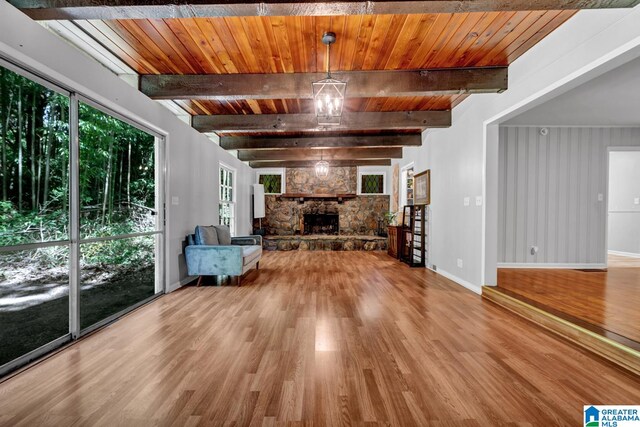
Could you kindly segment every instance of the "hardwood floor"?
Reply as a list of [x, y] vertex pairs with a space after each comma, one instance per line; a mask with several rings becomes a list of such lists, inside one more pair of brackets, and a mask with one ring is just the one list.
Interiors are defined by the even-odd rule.
[[0, 425], [317, 425], [466, 425], [580, 425], [584, 404], [637, 404], [640, 400], [640, 379], [561, 340], [438, 275], [424, 269], [412, 269], [382, 253], [356, 252], [294, 252], [266, 252], [260, 269], [245, 276], [242, 287], [189, 287], [161, 298], [0, 385]]
[[602, 329], [605, 334], [617, 335], [640, 344], [640, 259], [610, 255], [608, 271], [556, 270], [540, 269], [498, 269], [498, 287], [508, 291], [515, 296], [522, 296], [530, 302], [538, 303], [543, 308], [548, 309], [559, 315], [565, 314], [595, 326], [595, 331]]

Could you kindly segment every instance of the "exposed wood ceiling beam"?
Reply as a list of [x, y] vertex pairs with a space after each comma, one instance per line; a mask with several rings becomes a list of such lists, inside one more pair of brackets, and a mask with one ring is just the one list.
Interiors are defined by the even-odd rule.
[[230, 150], [236, 150], [249, 149], [253, 150], [262, 149], [316, 148], [364, 147], [387, 147], [420, 146], [422, 141], [421, 134], [401, 134], [397, 135], [375, 135], [353, 136], [322, 136], [312, 137], [308, 136], [298, 137], [274, 137], [270, 136], [260, 137], [234, 137], [224, 136], [220, 138], [220, 146], [225, 149]]
[[319, 149], [299, 149], [277, 150], [238, 150], [238, 159], [245, 161], [269, 160], [273, 161], [280, 160], [313, 161], [318, 161], [322, 159], [329, 161], [334, 160], [353, 160], [402, 158], [402, 147], [376, 147], [374, 148], [341, 148]]
[[234, 16], [313, 16], [434, 13], [452, 13], [498, 11], [582, 9], [603, 8], [624, 8], [636, 6], [640, 0], [444, 0], [326, 1], [322, 2], [311, 0], [294, 1], [272, 0], [250, 0], [245, 2], [238, 0], [62, 0], [9, 0], [9, 2], [34, 19], [39, 20], [98, 19], [110, 20], [117, 19], [149, 19]]
[[201, 132], [266, 132], [289, 131], [326, 131], [404, 129], [418, 129], [448, 127], [451, 125], [451, 111], [414, 111], [412, 112], [343, 112], [341, 125], [320, 127], [317, 123], [316, 114], [267, 114], [245, 115], [201, 115], [193, 116], [192, 124], [195, 129]]
[[[317, 161], [255, 161], [249, 162], [249, 166], [253, 168], [280, 168], [284, 167], [293, 168], [314, 167]], [[333, 167], [364, 166], [391, 166], [391, 160], [335, 160], [328, 163]]]
[[[278, 74], [169, 75], [142, 75], [140, 81], [140, 90], [152, 99], [170, 99], [179, 100], [190, 99], [213, 100], [264, 99], [313, 99], [312, 82], [327, 78], [325, 73], [282, 73]], [[485, 67], [479, 68], [445, 69], [414, 71], [376, 71], [338, 72], [331, 74], [334, 78], [348, 82], [346, 96], [350, 98], [436, 96], [441, 95], [465, 93], [493, 93], [505, 91], [508, 86], [508, 67]]]

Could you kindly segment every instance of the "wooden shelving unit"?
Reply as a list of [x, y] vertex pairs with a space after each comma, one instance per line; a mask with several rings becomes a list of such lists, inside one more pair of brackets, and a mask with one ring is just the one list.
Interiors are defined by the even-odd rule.
[[401, 247], [399, 256], [402, 261], [413, 267], [424, 267], [426, 264], [426, 247], [427, 241], [426, 237], [427, 227], [427, 217], [428, 213], [427, 206], [418, 206], [408, 205], [403, 207], [403, 222], [401, 243]]

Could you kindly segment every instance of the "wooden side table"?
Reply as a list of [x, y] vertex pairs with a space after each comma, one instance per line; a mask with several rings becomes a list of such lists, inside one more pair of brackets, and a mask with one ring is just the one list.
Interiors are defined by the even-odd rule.
[[389, 255], [395, 258], [399, 258], [399, 250], [401, 243], [401, 239], [402, 237], [401, 232], [402, 226], [393, 226], [389, 225], [388, 228], [388, 255]]

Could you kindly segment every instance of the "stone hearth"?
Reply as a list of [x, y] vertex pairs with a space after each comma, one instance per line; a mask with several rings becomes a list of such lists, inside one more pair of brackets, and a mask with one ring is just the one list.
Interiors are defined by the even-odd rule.
[[265, 236], [264, 241], [264, 246], [265, 250], [280, 250], [284, 251], [297, 250], [326, 251], [352, 251], [361, 250], [370, 251], [387, 249], [387, 240], [385, 237], [365, 235], [298, 235], [294, 236]]

